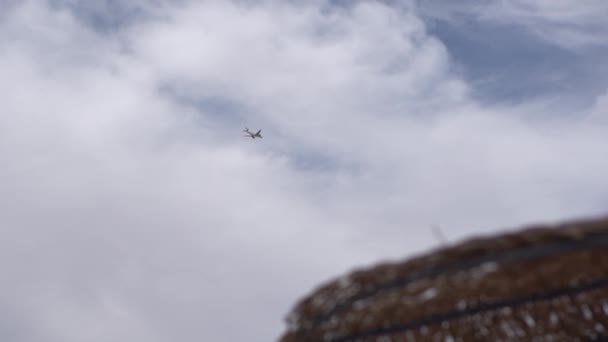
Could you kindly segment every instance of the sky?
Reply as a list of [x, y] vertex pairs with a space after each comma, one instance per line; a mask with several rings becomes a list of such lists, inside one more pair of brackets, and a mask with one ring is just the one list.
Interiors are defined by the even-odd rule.
[[[439, 247], [431, 226], [439, 227], [450, 244], [477, 235], [494, 234], [527, 224], [606, 215], [608, 199], [608, 65], [608, 3], [603, 0], [560, 0], [410, 1], [291, 0], [167, 1], [1, 0], [0, 27], [0, 266], [5, 273], [0, 286], [0, 339], [4, 341], [92, 342], [103, 341], [274, 341], [284, 330], [284, 318], [295, 303], [317, 286], [355, 268], [406, 258]], [[243, 138], [243, 128], [262, 129], [263, 139]]]

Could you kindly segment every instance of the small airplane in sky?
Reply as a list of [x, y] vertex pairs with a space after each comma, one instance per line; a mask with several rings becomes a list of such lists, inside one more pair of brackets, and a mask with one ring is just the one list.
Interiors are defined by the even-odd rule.
[[256, 133], [252, 133], [248, 128], [244, 128], [246, 129], [242, 131], [248, 134], [243, 136], [246, 137], [251, 137], [252, 139], [259, 138], [263, 138], [261, 134], [260, 135], [261, 131], [262, 130], [258, 130]]

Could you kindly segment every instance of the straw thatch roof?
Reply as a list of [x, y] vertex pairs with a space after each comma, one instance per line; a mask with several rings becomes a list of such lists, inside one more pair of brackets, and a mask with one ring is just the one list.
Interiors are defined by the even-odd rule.
[[516, 232], [493, 237], [477, 238], [402, 262], [381, 264], [369, 269], [355, 271], [323, 286], [297, 304], [287, 319], [288, 329], [281, 338], [281, 342], [314, 341], [576, 341], [598, 340], [608, 335], [608, 218], [594, 220], [578, 221], [552, 226], [535, 226]]

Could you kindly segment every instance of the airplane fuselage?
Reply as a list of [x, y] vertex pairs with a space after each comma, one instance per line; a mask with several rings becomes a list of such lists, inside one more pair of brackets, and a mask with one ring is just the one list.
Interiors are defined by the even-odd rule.
[[251, 137], [252, 139], [259, 138], [263, 138], [261, 134], [261, 130], [259, 130], [255, 133], [250, 132], [248, 128], [246, 128], [243, 132], [247, 133], [249, 135], [245, 135], [245, 137]]

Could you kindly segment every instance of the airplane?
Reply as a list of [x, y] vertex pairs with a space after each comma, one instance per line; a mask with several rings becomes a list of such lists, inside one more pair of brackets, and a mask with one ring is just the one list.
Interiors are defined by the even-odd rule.
[[246, 126], [245, 130], [242, 131], [248, 134], [243, 136], [246, 137], [251, 137], [252, 139], [259, 138], [263, 138], [261, 134], [260, 135], [261, 131], [262, 130], [258, 130], [256, 133], [252, 133]]

